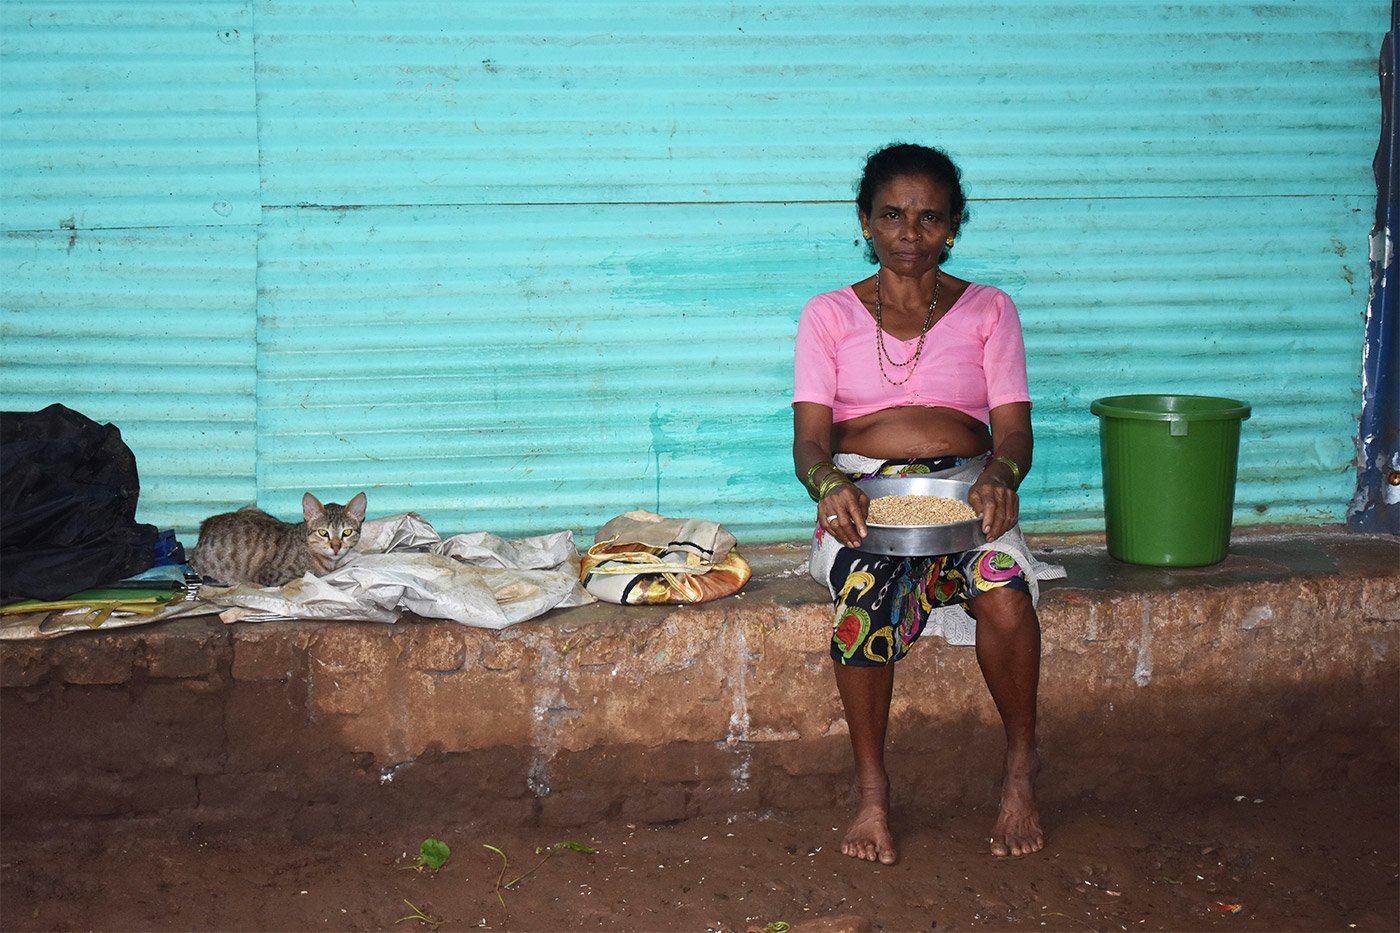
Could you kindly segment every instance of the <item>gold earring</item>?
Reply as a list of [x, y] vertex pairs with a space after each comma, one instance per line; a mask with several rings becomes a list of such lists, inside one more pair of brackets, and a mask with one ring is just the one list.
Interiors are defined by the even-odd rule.
[[864, 239], [868, 241], [871, 237], [869, 230], [863, 230], [863, 235]]
[[952, 248], [955, 244], [955, 238], [952, 236], [950, 236], [945, 239], [946, 246]]

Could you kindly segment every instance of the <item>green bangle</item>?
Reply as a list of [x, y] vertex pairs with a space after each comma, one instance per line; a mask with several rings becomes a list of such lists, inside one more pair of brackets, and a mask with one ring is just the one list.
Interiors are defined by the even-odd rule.
[[837, 469], [832, 461], [828, 460], [819, 460], [808, 469], [806, 476], [806, 484], [809, 488], [813, 488], [815, 474], [821, 469], [825, 467], [835, 470]]
[[818, 492], [819, 486], [815, 481], [816, 474], [823, 469], [831, 470], [831, 475], [840, 475], [839, 469], [829, 460], [820, 460], [811, 466], [807, 472], [804, 485], [813, 501], [819, 501], [820, 497]]
[[854, 485], [850, 479], [844, 474], [838, 471], [824, 479], [818, 491], [817, 496], [818, 501], [822, 500], [833, 491], [838, 488], [845, 485]]
[[1007, 467], [1011, 471], [1014, 481], [1019, 485], [1022, 475], [1021, 469], [1015, 461], [1006, 456], [998, 456], [993, 458], [993, 462], [1000, 463]]

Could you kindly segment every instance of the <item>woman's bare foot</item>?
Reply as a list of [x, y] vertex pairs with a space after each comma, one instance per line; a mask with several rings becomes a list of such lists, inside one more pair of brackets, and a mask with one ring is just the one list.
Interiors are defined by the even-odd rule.
[[875, 788], [863, 788], [856, 814], [841, 845], [841, 851], [848, 856], [868, 861], [876, 861], [886, 865], [892, 865], [898, 860], [892, 835], [888, 827], [889, 799], [888, 784]]
[[1038, 759], [1034, 752], [1017, 756], [1008, 751], [999, 814], [990, 841], [992, 854], [999, 857], [1026, 855], [1041, 850], [1044, 846], [1044, 837], [1034, 796], [1034, 783], [1038, 768]]

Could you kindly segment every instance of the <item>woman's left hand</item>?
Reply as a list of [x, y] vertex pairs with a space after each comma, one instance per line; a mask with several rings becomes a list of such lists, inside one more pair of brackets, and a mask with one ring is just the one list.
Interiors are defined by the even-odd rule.
[[1019, 498], [1017, 491], [1025, 472], [1030, 469], [1033, 444], [1029, 402], [1016, 402], [993, 408], [990, 413], [990, 425], [995, 444], [982, 473], [969, 489], [968, 504], [983, 518], [983, 531], [990, 542], [1015, 526], [1019, 518]]
[[1019, 498], [1016, 491], [999, 479], [983, 476], [978, 479], [969, 490], [968, 503], [978, 515], [982, 516], [982, 528], [989, 542], [1002, 535], [1016, 525], [1019, 515]]

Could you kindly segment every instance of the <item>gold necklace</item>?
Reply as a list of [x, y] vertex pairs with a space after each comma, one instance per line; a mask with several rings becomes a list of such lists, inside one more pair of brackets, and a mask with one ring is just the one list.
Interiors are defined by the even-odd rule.
[[[875, 275], [876, 292], [874, 314], [877, 325], [877, 358], [882, 376], [890, 385], [899, 386], [905, 384], [911, 379], [916, 365], [923, 351], [937, 302], [941, 280], [941, 272], [936, 269], [933, 296], [928, 309], [914, 354], [908, 359], [902, 362], [897, 362], [890, 357], [884, 343], [884, 334], [882, 322], [880, 275], [878, 269]], [[885, 360], [895, 367], [910, 367], [903, 380], [895, 381], [885, 372]]]

